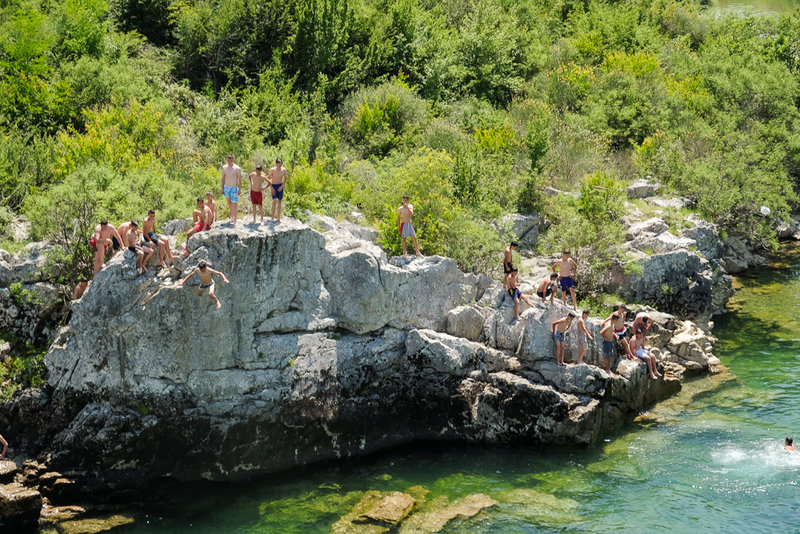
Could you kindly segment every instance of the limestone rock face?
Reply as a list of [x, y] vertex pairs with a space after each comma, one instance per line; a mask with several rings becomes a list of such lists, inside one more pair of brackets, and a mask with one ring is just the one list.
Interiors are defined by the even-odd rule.
[[644, 179], [639, 179], [629, 186], [626, 191], [628, 198], [637, 199], [645, 198], [654, 196], [661, 188], [660, 184], [654, 183]]
[[539, 239], [540, 233], [545, 229], [547, 225], [543, 219], [538, 215], [524, 215], [515, 213], [506, 215], [499, 221], [501, 227], [509, 226], [512, 233], [520, 244], [524, 246], [532, 247], [536, 245]]
[[[136, 274], [134, 255], [123, 252], [110, 261], [80, 300], [73, 303], [70, 325], [63, 328], [45, 358], [49, 370], [48, 389], [19, 396], [4, 416], [37, 453], [50, 454], [52, 467], [60, 473], [70, 469], [69, 484], [52, 483], [52, 495], [88, 487], [82, 477], [112, 479], [118, 488], [143, 484], [154, 477], [169, 476], [181, 479], [238, 479], [317, 461], [357, 456], [413, 440], [447, 439], [484, 442], [591, 443], [637, 410], [675, 388], [648, 378], [642, 365], [615, 376], [600, 369], [599, 319], [593, 317], [588, 324], [593, 336], [583, 365], [555, 366], [551, 324], [569, 311], [559, 303], [522, 304], [522, 320], [516, 321], [508, 295], [486, 278], [460, 272], [452, 260], [441, 258], [390, 258], [350, 226], [321, 218], [319, 230], [289, 219], [257, 227], [224, 223], [190, 238], [190, 256], [159, 276]], [[708, 355], [702, 332], [684, 328], [688, 340], [671, 340], [666, 317], [659, 355], [665, 363], [703, 366], [692, 342]], [[176, 282], [203, 259], [230, 280], [215, 279], [221, 310], [205, 295], [197, 296], [197, 276], [181, 288]], [[577, 334], [575, 325], [567, 335], [567, 362], [577, 361]]]

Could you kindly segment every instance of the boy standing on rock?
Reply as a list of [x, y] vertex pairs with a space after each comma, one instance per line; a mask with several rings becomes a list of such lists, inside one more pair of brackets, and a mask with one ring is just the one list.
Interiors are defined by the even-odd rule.
[[577, 311], [577, 306], [576, 297], [574, 289], [575, 285], [574, 280], [578, 268], [577, 264], [570, 256], [570, 252], [566, 250], [562, 252], [562, 259], [554, 264], [552, 268], [552, 272], [558, 272], [562, 293], [562, 302], [566, 307], [566, 293], [569, 289], [573, 305], [573, 309]]
[[565, 366], [564, 359], [566, 334], [571, 325], [573, 320], [576, 315], [574, 311], [570, 311], [566, 317], [552, 322], [552, 333], [556, 346], [556, 358], [558, 366]]
[[505, 289], [509, 287], [508, 282], [512, 272], [514, 268], [512, 261], [513, 261], [513, 250], [518, 249], [518, 243], [512, 241], [509, 246], [505, 248], [504, 253], [503, 267], [505, 276], [503, 284], [503, 288]]
[[109, 245], [113, 245], [112, 236], [116, 238], [118, 244], [121, 244], [123, 241], [118, 231], [113, 225], [109, 224], [107, 220], [103, 219], [96, 227], [89, 242], [93, 249], [96, 250], [94, 264], [94, 276], [98, 273], [101, 268], [105, 266], [105, 255], [106, 249]]
[[255, 167], [255, 171], [250, 173], [248, 177], [250, 185], [250, 197], [252, 206], [253, 218], [253, 224], [256, 224], [256, 208], [257, 206], [260, 217], [260, 221], [263, 225], [264, 218], [263, 211], [263, 193], [266, 176], [262, 175], [262, 165], [260, 164]]
[[635, 357], [628, 341], [628, 333], [624, 322], [627, 312], [627, 308], [624, 304], [620, 303], [617, 306], [617, 311], [604, 320], [603, 324], [610, 323], [614, 334], [617, 340], [624, 346], [626, 358], [630, 360], [635, 360]]
[[[600, 335], [603, 340], [602, 344], [602, 348], [604, 360], [604, 367], [607, 372], [611, 373], [610, 364], [613, 357], [615, 344], [614, 343], [615, 337], [613, 333], [613, 327], [610, 321], [609, 323], [604, 325], [600, 332]], [[619, 315], [615, 313], [611, 315], [613, 320], [619, 319]]]
[[140, 276], [143, 272], [147, 272], [145, 263], [152, 253], [152, 250], [148, 249], [149, 253], [147, 254], [141, 245], [139, 244], [140, 236], [138, 229], [138, 222], [133, 219], [124, 235], [124, 242], [127, 249], [137, 255], [137, 271]]
[[215, 286], [212, 275], [215, 274], [220, 275], [225, 283], [230, 283], [223, 273], [212, 269], [207, 266], [206, 262], [200, 262], [197, 268], [190, 273], [187, 277], [179, 282], [178, 285], [181, 286], [193, 276], [197, 273], [201, 281], [197, 295], [201, 296], [207, 288], [209, 291], [209, 296], [216, 304], [217, 309], [221, 308], [221, 303], [215, 295]]
[[403, 255], [406, 256], [407, 252], [406, 239], [410, 237], [413, 243], [417, 257], [423, 257], [419, 249], [415, 231], [411, 220], [413, 216], [413, 205], [409, 203], [409, 197], [405, 194], [402, 198], [402, 203], [398, 210], [398, 222], [399, 230], [402, 240]]
[[227, 154], [227, 164], [222, 166], [222, 173], [221, 177], [222, 183], [222, 191], [227, 201], [232, 222], [235, 226], [237, 220], [239, 195], [241, 190], [242, 176], [242, 172], [240, 167], [234, 163], [234, 158], [233, 154]]
[[583, 363], [583, 359], [588, 349], [588, 343], [587, 338], [593, 341], [593, 338], [586, 325], [586, 321], [589, 316], [589, 310], [584, 310], [581, 316], [578, 320], [577, 329], [578, 327], [578, 346], [579, 348], [578, 363]]
[[276, 222], [281, 223], [282, 203], [285, 187], [288, 177], [288, 171], [282, 166], [283, 162], [281, 158], [277, 158], [275, 162], [275, 166], [271, 168], [268, 174], [268, 179], [272, 192], [271, 219]]
[[211, 225], [216, 224], [218, 213], [218, 208], [216, 203], [214, 200], [212, 192], [206, 192], [206, 198], [205, 205], [210, 209], [212, 214], [212, 218]]

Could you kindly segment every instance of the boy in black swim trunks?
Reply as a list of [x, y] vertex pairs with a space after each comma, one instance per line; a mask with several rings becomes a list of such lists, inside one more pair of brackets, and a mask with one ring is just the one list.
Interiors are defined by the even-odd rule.
[[200, 262], [197, 268], [193, 271], [184, 279], [177, 284], [181, 287], [190, 278], [195, 274], [199, 275], [201, 282], [198, 292], [198, 296], [202, 296], [203, 292], [207, 289], [209, 290], [209, 296], [216, 304], [217, 309], [221, 308], [221, 303], [215, 295], [215, 285], [212, 276], [214, 274], [220, 275], [225, 283], [229, 282], [223, 273], [212, 269], [207, 266], [206, 262]]
[[516, 270], [513, 265], [513, 250], [518, 249], [518, 243], [512, 241], [508, 247], [504, 251], [504, 256], [503, 265], [505, 277], [504, 276], [503, 288], [505, 289], [510, 287], [508, 282], [512, 272]]
[[551, 304], [554, 300], [554, 296], [556, 291], [558, 275], [555, 273], [551, 273], [549, 277], [542, 280], [539, 285], [537, 291], [537, 295], [541, 298], [542, 302], [546, 302], [547, 297], [549, 296]]

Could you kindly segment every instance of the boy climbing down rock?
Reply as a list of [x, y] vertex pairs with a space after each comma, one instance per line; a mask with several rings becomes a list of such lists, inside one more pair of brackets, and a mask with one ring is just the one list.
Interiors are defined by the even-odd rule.
[[215, 295], [215, 284], [212, 275], [215, 274], [219, 275], [225, 283], [230, 283], [223, 273], [209, 268], [205, 262], [200, 262], [197, 268], [193, 271], [184, 279], [177, 284], [181, 286], [193, 276], [197, 273], [201, 281], [198, 292], [198, 296], [202, 296], [206, 288], [209, 290], [209, 296], [216, 304], [217, 309], [221, 308], [221, 303]]
[[556, 360], [558, 365], [563, 366], [565, 365], [564, 358], [566, 335], [576, 315], [575, 311], [570, 311], [566, 317], [552, 322], [552, 333], [556, 348]]

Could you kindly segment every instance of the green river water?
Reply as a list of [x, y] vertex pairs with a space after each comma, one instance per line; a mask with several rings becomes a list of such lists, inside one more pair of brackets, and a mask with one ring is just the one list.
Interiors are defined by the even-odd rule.
[[471, 533], [621, 531], [637, 532], [760, 531], [797, 532], [800, 527], [800, 452], [783, 451], [784, 436], [800, 436], [800, 245], [783, 248], [773, 267], [738, 278], [739, 290], [730, 305], [731, 312], [718, 319], [715, 332], [719, 339], [714, 351], [731, 371], [686, 383], [681, 393], [653, 407], [641, 423], [635, 423], [589, 449], [516, 447], [510, 448], [420, 445], [345, 464], [233, 485], [201, 485], [181, 488], [137, 515], [137, 524], [123, 531], [141, 533], [328, 533], [336, 520], [351, 509], [366, 490], [402, 491], [419, 484], [429, 490], [428, 500], [441, 495], [451, 501], [480, 491], [500, 503], [470, 519], [446, 526], [444, 533]]

